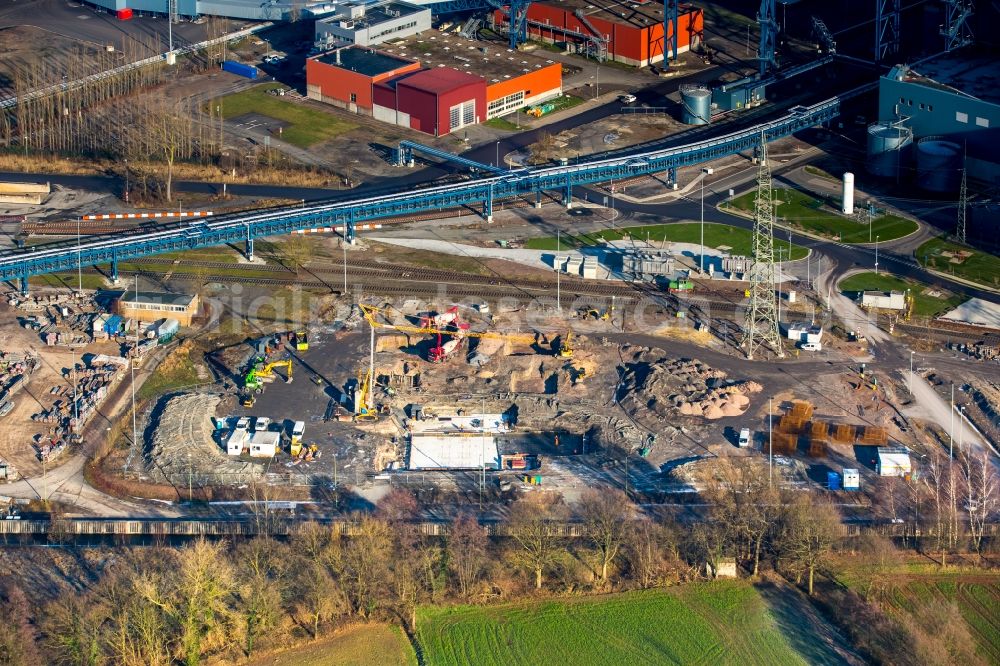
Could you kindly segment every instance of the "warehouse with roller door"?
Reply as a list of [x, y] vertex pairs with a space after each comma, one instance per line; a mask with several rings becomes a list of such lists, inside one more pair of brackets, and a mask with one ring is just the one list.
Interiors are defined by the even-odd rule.
[[[561, 45], [577, 52], [634, 66], [646, 66], [662, 61], [664, 52], [664, 3], [650, 0], [547, 0], [530, 3], [527, 12], [527, 31], [530, 39]], [[703, 37], [703, 10], [694, 6], [681, 4], [678, 9], [677, 52], [682, 53], [697, 47]], [[490, 16], [495, 30], [506, 35], [509, 23], [507, 16], [499, 9]]]
[[378, 50], [356, 46], [343, 47], [307, 60], [306, 69], [308, 97], [386, 122], [441, 137], [460, 129], [562, 95], [562, 66], [545, 58], [431, 31], [408, 38], [384, 43]]

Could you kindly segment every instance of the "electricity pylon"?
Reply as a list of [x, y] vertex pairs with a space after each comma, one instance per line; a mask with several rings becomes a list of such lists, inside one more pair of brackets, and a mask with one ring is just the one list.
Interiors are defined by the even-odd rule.
[[750, 276], [750, 301], [745, 317], [743, 339], [742, 343], [748, 359], [753, 359], [756, 352], [763, 346], [770, 346], [779, 358], [784, 356], [780, 336], [778, 321], [773, 229], [773, 207], [770, 172], [766, 149], [766, 136], [762, 133], [755, 205]]

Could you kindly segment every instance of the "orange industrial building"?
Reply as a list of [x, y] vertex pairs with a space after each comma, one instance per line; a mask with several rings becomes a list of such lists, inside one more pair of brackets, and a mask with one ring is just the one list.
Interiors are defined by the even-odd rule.
[[[531, 3], [527, 15], [527, 30], [530, 39], [556, 44], [564, 44], [570, 49], [633, 66], [646, 66], [663, 60], [664, 46], [663, 3], [653, 0], [547, 0]], [[677, 47], [678, 53], [683, 53], [698, 45], [702, 37], [704, 23], [703, 9], [688, 5], [679, 5]], [[504, 33], [508, 30], [508, 19], [502, 12], [497, 9], [492, 16], [495, 29]]]
[[350, 46], [306, 60], [308, 97], [387, 122], [438, 136], [560, 96], [562, 92], [562, 65], [549, 59], [495, 45], [486, 45], [436, 31], [384, 44], [379, 50]]

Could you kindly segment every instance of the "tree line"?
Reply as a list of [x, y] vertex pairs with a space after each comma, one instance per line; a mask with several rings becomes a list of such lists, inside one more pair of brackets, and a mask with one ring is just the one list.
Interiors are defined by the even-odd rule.
[[[472, 513], [458, 515], [439, 536], [426, 535], [419, 529], [420, 504], [409, 491], [396, 487], [371, 512], [355, 515], [349, 537], [337, 525], [303, 522], [287, 540], [264, 536], [232, 543], [202, 540], [181, 548], [140, 548], [124, 550], [81, 594], [67, 594], [39, 608], [32, 608], [14, 580], [1, 589], [0, 620], [8, 630], [0, 633], [0, 663], [88, 665], [197, 664], [211, 657], [237, 661], [299, 639], [316, 639], [344, 623], [373, 620], [394, 622], [413, 632], [417, 605], [461, 602], [487, 604], [551, 594], [580, 594], [655, 588], [715, 577], [734, 561], [743, 576], [781, 575], [813, 596], [822, 580], [825, 593], [846, 594], [831, 572], [843, 532], [838, 508], [813, 492], [778, 487], [765, 463], [756, 459], [719, 460], [715, 476], [703, 493], [711, 509], [701, 521], [681, 523], [641, 511], [621, 490], [587, 490], [573, 505], [553, 491], [524, 494], [510, 504], [502, 537], [491, 537]], [[858, 593], [839, 599], [837, 609], [851, 608], [850, 617], [868, 617], [864, 625], [845, 629], [858, 643], [875, 642], [870, 627], [879, 626], [878, 640], [891, 642], [884, 652], [899, 654], [902, 646], [919, 645], [910, 635], [919, 628], [888, 621], [876, 608], [895, 548], [873, 536], [861, 547], [867, 554], [857, 560]], [[578, 537], [567, 538], [566, 521], [576, 523]]]
[[[419, 505], [408, 491], [396, 488], [371, 513], [359, 515], [349, 538], [327, 525], [303, 523], [287, 541], [261, 537], [234, 543], [199, 541], [182, 548], [130, 549], [114, 561], [84, 593], [65, 595], [32, 612], [27, 606], [22, 590], [8, 584], [2, 618], [10, 629], [0, 641], [0, 662], [19, 664], [197, 664], [211, 656], [237, 660], [287, 641], [288, 636], [316, 638], [343, 622], [374, 619], [396, 622], [411, 630], [417, 605], [450, 602], [490, 603], [539, 594], [654, 588], [703, 577], [704, 534], [680, 528], [670, 520], [641, 517], [623, 492], [615, 490], [589, 491], [572, 508], [556, 493], [534, 493], [511, 503], [507, 538], [491, 538], [472, 514], [460, 515], [449, 525], [445, 536], [424, 536], [415, 525]], [[774, 555], [784, 568], [798, 573], [819, 565], [835, 543], [837, 513], [810, 503], [806, 494], [779, 521], [784, 541]], [[579, 518], [584, 538], [568, 539], [561, 526], [572, 515]], [[809, 539], [795, 538], [808, 528]]]

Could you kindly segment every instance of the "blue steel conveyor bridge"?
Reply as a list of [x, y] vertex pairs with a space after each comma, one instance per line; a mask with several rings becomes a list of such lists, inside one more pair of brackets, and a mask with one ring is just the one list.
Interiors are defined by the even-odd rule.
[[[492, 219], [493, 202], [498, 199], [533, 196], [540, 207], [544, 192], [558, 192], [567, 207], [571, 205], [573, 187], [661, 172], [674, 173], [677, 168], [709, 161], [754, 148], [764, 138], [771, 141], [830, 120], [839, 114], [841, 99], [857, 94], [858, 90], [810, 106], [793, 107], [783, 117], [741, 130], [686, 145], [609, 158], [595, 158], [575, 164], [503, 171], [487, 165], [477, 165], [487, 176], [464, 182], [418, 188], [399, 193], [348, 200], [326, 202], [218, 217], [172, 228], [127, 235], [91, 237], [77, 245], [56, 243], [0, 252], [0, 281], [21, 280], [21, 289], [27, 291], [28, 277], [101, 264], [110, 264], [112, 279], [118, 279], [118, 263], [138, 257], [236, 243], [245, 243], [248, 257], [253, 257], [253, 239], [284, 234], [315, 227], [343, 225], [349, 240], [354, 238], [356, 223], [408, 215], [431, 210], [461, 207], [480, 209], [488, 221]], [[425, 149], [417, 144], [409, 143], [402, 152]], [[462, 157], [458, 163], [471, 162]]]

